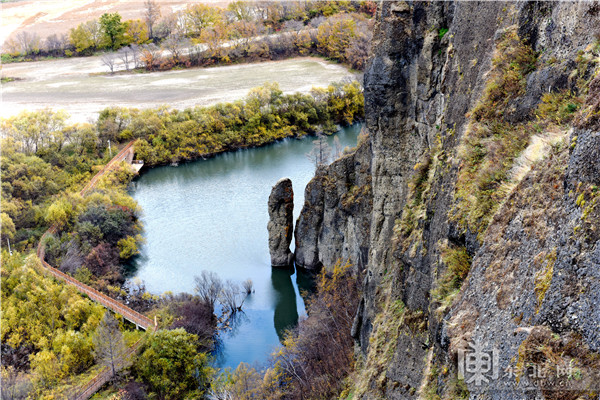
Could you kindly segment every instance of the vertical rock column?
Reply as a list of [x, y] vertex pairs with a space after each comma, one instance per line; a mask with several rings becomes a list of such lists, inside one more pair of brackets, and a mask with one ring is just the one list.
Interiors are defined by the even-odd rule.
[[282, 267], [291, 266], [294, 259], [294, 255], [289, 248], [293, 234], [293, 189], [291, 180], [288, 178], [281, 178], [273, 187], [268, 201], [269, 221], [267, 227], [269, 234], [269, 248], [272, 266], [277, 267]]

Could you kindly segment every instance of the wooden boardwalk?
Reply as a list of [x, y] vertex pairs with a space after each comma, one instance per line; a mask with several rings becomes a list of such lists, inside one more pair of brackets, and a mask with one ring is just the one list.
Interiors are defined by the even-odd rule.
[[[154, 331], [156, 327], [156, 322], [116, 300], [98, 291], [55, 268], [45, 261], [45, 238], [57, 232], [57, 226], [53, 224], [43, 235], [38, 245], [37, 254], [42, 264], [49, 273], [57, 279], [75, 287], [82, 293], [86, 295], [92, 300], [102, 305], [108, 309], [123, 316], [127, 320], [147, 331]], [[135, 141], [131, 141], [96, 174], [92, 178], [80, 192], [83, 197], [95, 186], [102, 176], [118, 166], [121, 160], [131, 164], [133, 159], [133, 146]], [[76, 400], [87, 400], [98, 390], [112, 378], [112, 369], [105, 367], [92, 379], [80, 388], [76, 393], [68, 398]], [[142, 344], [142, 338], [133, 345], [117, 361], [117, 371], [126, 366]]]

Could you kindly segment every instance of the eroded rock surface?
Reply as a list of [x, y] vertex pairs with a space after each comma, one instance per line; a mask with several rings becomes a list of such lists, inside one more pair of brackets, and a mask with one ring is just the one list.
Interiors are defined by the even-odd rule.
[[349, 262], [363, 270], [366, 266], [370, 233], [370, 224], [372, 204], [370, 168], [371, 148], [368, 138], [363, 138], [355, 152], [344, 156], [329, 165], [318, 169], [316, 175], [308, 184], [305, 190], [305, 202], [296, 224], [295, 238], [296, 254], [296, 265], [309, 270], [316, 270], [323, 266], [330, 268], [338, 262]]
[[273, 187], [268, 202], [269, 221], [267, 227], [269, 234], [269, 248], [272, 266], [279, 267], [285, 267], [293, 264], [294, 255], [290, 250], [290, 245], [293, 233], [293, 189], [291, 180], [288, 178], [281, 178]]
[[[319, 172], [306, 189], [306, 203], [297, 224], [296, 241], [300, 262], [307, 266], [321, 263], [327, 268], [337, 256], [363, 261], [344, 249], [363, 249], [368, 254], [362, 298], [352, 331], [362, 351], [362, 365], [353, 377], [352, 393], [356, 399], [474, 398], [481, 399], [572, 398], [542, 390], [532, 380], [528, 394], [502, 377], [495, 387], [456, 382], [458, 352], [476, 341], [487, 349], [498, 348], [500, 371], [517, 370], [530, 363], [539, 367], [550, 362], [578, 365], [588, 382], [600, 381], [591, 371], [599, 371], [600, 335], [599, 275], [600, 255], [600, 180], [599, 151], [600, 69], [591, 61], [599, 57], [600, 6], [595, 2], [408, 2], [380, 2], [374, 34], [373, 55], [365, 71], [365, 109], [368, 145], [359, 146], [357, 152]], [[465, 161], [465, 138], [473, 138], [473, 111], [493, 89], [498, 60], [504, 55], [513, 66], [529, 50], [536, 58], [521, 76], [506, 73], [496, 100], [485, 105], [496, 114], [485, 123], [488, 128], [501, 127], [497, 137], [507, 138], [516, 127], [527, 136], [523, 149], [534, 135], [529, 131], [539, 128], [538, 137], [550, 133], [563, 136], [504, 193], [492, 185], [488, 188], [502, 200], [482, 229], [455, 217], [461, 169]], [[348, 196], [348, 185], [358, 177], [369, 184], [368, 202], [347, 214], [340, 205]], [[449, 286], [447, 280], [462, 254], [466, 269], [461, 286]], [[346, 165], [351, 158], [371, 168], [364, 177]], [[357, 235], [349, 234], [358, 215], [370, 224]], [[547, 110], [567, 110], [565, 114], [538, 118], [540, 104]], [[503, 162], [515, 165], [510, 157], [491, 161], [500, 172]], [[496, 150], [489, 144], [482, 149], [481, 158]], [[514, 77], [518, 91], [505, 85]], [[493, 142], [500, 146], [511, 145], [508, 139]], [[552, 349], [552, 353], [542, 354], [539, 348]], [[516, 42], [505, 40], [515, 34]]]

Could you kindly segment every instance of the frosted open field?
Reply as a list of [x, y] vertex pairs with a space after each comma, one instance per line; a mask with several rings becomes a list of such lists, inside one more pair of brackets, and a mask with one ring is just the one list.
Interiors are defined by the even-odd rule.
[[288, 60], [207, 68], [198, 68], [163, 72], [119, 74], [113, 75], [99, 74], [108, 70], [97, 57], [89, 57], [3, 65], [2, 76], [23, 79], [2, 85], [2, 104], [0, 116], [5, 117], [16, 114], [23, 110], [32, 110], [46, 108], [63, 109], [71, 114], [73, 122], [83, 122], [95, 118], [100, 110], [110, 106], [149, 108], [165, 104], [175, 108], [183, 108], [199, 105], [207, 105], [242, 98], [252, 88], [267, 82], [278, 82], [284, 92], [308, 92], [314, 86], [323, 86], [353, 76], [345, 67], [316, 58], [297, 58]]
[[[69, 29], [75, 27], [81, 23], [94, 18], [98, 18], [104, 13], [120, 12], [124, 20], [131, 19], [143, 19], [144, 0], [24, 0], [14, 1], [15, 0], [0, 4], [2, 15], [0, 19], [0, 42], [4, 43], [7, 38], [12, 37], [19, 31], [26, 31], [33, 34], [38, 34], [42, 39], [51, 34], [57, 34], [68, 33]], [[191, 0], [157, 0], [163, 16], [181, 10], [190, 4], [200, 2]], [[217, 0], [202, 0], [202, 3], [207, 3], [222, 7], [227, 5], [229, 1]]]

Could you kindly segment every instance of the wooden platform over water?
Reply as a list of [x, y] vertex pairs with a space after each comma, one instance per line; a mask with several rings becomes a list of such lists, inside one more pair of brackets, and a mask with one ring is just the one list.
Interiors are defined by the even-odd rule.
[[137, 175], [144, 165], [144, 162], [141, 160], [133, 160], [131, 164], [130, 165], [135, 171]]

